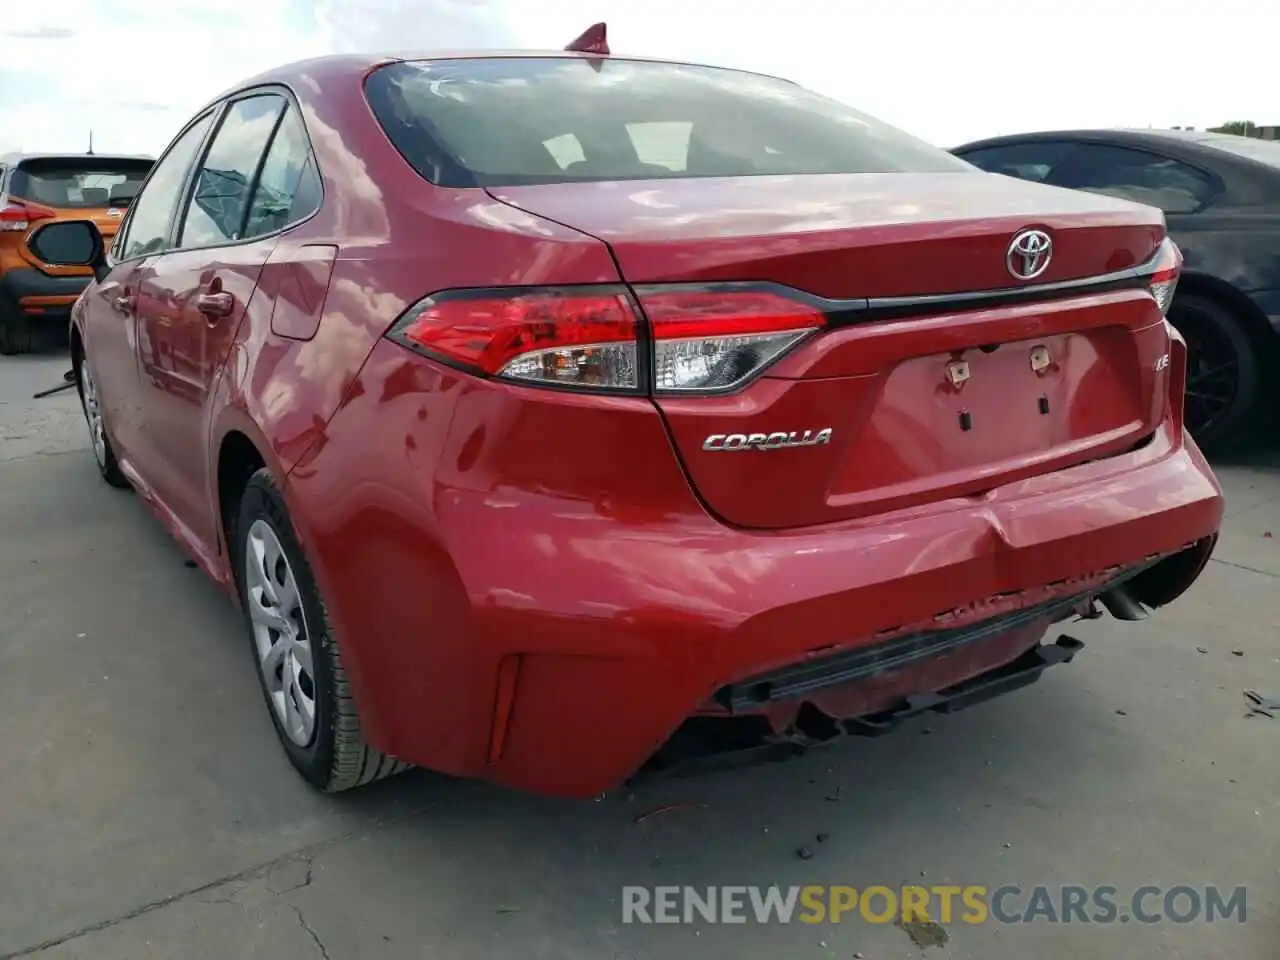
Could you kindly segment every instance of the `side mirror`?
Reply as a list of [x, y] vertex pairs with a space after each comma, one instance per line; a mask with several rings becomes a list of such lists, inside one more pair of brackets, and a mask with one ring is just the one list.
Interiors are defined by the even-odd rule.
[[28, 249], [49, 266], [83, 266], [93, 268], [96, 275], [101, 276], [106, 264], [104, 240], [98, 228], [91, 220], [66, 220], [50, 222], [34, 231], [27, 240]]

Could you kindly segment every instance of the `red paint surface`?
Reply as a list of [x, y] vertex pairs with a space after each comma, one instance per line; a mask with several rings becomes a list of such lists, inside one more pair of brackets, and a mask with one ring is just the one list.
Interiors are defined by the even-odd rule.
[[[1118, 269], [1146, 260], [1162, 235], [1157, 212], [984, 175], [661, 182], [505, 191], [514, 207], [479, 190], [434, 188], [417, 177], [374, 124], [358, 82], [375, 60], [334, 57], [272, 76], [294, 89], [309, 126], [326, 192], [322, 211], [280, 239], [126, 263], [90, 289], [75, 315], [106, 406], [112, 440], [143, 497], [212, 576], [230, 585], [216, 470], [225, 443], [247, 438], [279, 479], [333, 619], [369, 740], [407, 761], [553, 794], [592, 795], [632, 772], [722, 684], [960, 609], [959, 621], [992, 615], [989, 598], [1021, 591], [1070, 592], [1068, 581], [1179, 548], [1218, 530], [1222, 492], [1181, 425], [1182, 350], [1145, 294], [1120, 293], [852, 327], [819, 334], [732, 397], [670, 400], [588, 396], [474, 378], [381, 338], [394, 319], [423, 296], [446, 288], [619, 282], [611, 243], [628, 281], [765, 278], [833, 297], [933, 293], [1005, 286], [1003, 251], [1015, 229], [1040, 225], [1062, 239], [1048, 281]], [[829, 446], [734, 455], [701, 453], [702, 436], [745, 429], [835, 429]], [[182, 304], [216, 279], [235, 297], [237, 315], [212, 324]], [[934, 689], [959, 681], [977, 662], [961, 658], [922, 669], [915, 682]], [[972, 363], [973, 377], [958, 394], [943, 386], [942, 367], [957, 352]], [[1038, 380], [1022, 359], [1033, 344], [1049, 345], [1056, 365]], [[881, 701], [868, 690], [825, 695], [850, 710]], [[1007, 661], [1035, 638], [1019, 634], [989, 647]], [[642, 221], [636, 191], [668, 204], [662, 217]], [[971, 433], [954, 426], [961, 405], [974, 414]], [[1174, 355], [1169, 373], [1153, 372], [1161, 352]], [[1050, 415], [1036, 412], [1037, 390], [1051, 398]], [[132, 310], [112, 305], [123, 290], [136, 298]]]

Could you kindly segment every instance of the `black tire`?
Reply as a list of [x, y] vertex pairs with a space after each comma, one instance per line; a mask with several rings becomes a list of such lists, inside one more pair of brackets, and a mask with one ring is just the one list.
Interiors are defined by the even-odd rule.
[[[362, 786], [409, 769], [408, 765], [369, 746], [363, 739], [357, 709], [326, 607], [315, 582], [314, 576], [290, 521], [281, 494], [269, 471], [261, 468], [249, 481], [241, 500], [232, 555], [251, 648], [265, 702], [279, 740], [292, 765], [310, 785], [321, 792], [334, 793]], [[246, 562], [249, 532], [258, 521], [264, 522], [275, 536], [296, 582], [302, 615], [301, 627], [309, 641], [314, 674], [310, 683], [315, 703], [315, 727], [309, 744], [300, 747], [286, 732], [270, 694], [254, 637]]]
[[100, 452], [94, 441], [94, 425], [85, 391], [86, 361], [82, 358], [75, 365], [76, 385], [87, 427], [90, 433], [91, 447], [101, 476], [108, 485], [118, 489], [131, 489], [131, 485], [120, 468], [105, 425], [102, 429], [102, 447]]
[[1216, 300], [1193, 294], [1178, 294], [1169, 313], [1170, 323], [1183, 335], [1188, 347], [1187, 393], [1184, 408], [1186, 428], [1205, 452], [1218, 453], [1233, 450], [1251, 438], [1259, 417], [1262, 397], [1261, 365], [1258, 350], [1247, 328], [1232, 310]]
[[4, 303], [0, 301], [0, 355], [13, 356], [35, 352], [39, 342], [38, 331], [34, 322], [27, 317], [10, 308]]

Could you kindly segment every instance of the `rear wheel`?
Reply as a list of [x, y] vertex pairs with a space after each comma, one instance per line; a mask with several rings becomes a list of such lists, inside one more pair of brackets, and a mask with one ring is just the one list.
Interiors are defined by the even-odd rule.
[[1259, 358], [1249, 333], [1235, 314], [1216, 301], [1197, 295], [1179, 295], [1172, 306], [1168, 319], [1187, 341], [1188, 355], [1185, 419], [1187, 429], [1204, 449], [1212, 451], [1226, 450], [1247, 439], [1258, 412], [1261, 389]]
[[76, 367], [78, 391], [90, 436], [91, 445], [100, 474], [109, 485], [123, 489], [130, 488], [129, 482], [121, 471], [106, 431], [103, 411], [96, 384], [86, 358], [82, 358]]
[[292, 765], [311, 786], [325, 792], [340, 792], [405, 770], [409, 766], [372, 748], [364, 742], [355, 703], [326, 609], [289, 518], [284, 502], [268, 470], [263, 469], [251, 477], [242, 498], [237, 529], [237, 579], [264, 696], [278, 737]]

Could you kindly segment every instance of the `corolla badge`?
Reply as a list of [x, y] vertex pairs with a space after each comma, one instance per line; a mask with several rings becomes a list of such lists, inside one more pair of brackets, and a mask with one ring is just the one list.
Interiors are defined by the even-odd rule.
[[1008, 249], [1006, 257], [1006, 265], [1011, 275], [1020, 280], [1029, 280], [1040, 276], [1048, 268], [1053, 252], [1053, 243], [1048, 234], [1041, 230], [1032, 229], [1022, 231], [1015, 235]]
[[833, 431], [830, 427], [814, 430], [762, 433], [711, 434], [705, 440], [701, 448], [705, 451], [767, 450], [822, 445], [831, 442]]

